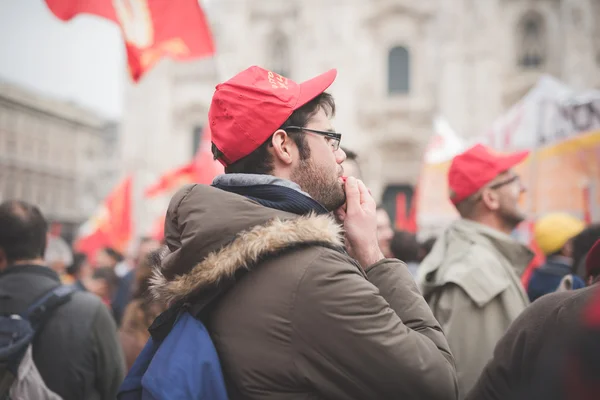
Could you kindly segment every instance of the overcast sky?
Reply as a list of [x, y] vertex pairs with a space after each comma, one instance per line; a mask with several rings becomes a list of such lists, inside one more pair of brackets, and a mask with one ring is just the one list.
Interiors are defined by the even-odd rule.
[[18, 84], [50, 96], [75, 102], [107, 117], [115, 118], [121, 116], [123, 84], [126, 77], [124, 46], [116, 24], [97, 17], [83, 15], [65, 23], [56, 18], [48, 9], [44, 0], [0, 0], [0, 79]]

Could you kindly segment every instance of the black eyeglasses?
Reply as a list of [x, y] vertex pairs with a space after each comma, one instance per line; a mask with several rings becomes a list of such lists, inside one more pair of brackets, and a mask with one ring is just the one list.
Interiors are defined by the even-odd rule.
[[328, 141], [334, 151], [339, 150], [342, 134], [333, 132], [316, 130], [312, 129], [304, 128], [296, 126], [289, 126], [283, 129], [286, 130], [293, 130], [304, 131], [324, 136], [329, 139]]
[[[520, 176], [516, 175], [507, 179], [494, 184], [486, 187], [489, 189], [496, 190], [504, 186], [511, 184], [515, 182], [520, 182]], [[479, 201], [482, 197], [483, 195], [480, 191], [474, 199], [475, 201]]]
[[489, 188], [494, 190], [513, 183], [513, 182], [520, 181], [520, 177], [517, 175], [515, 175], [505, 180], [489, 186]]

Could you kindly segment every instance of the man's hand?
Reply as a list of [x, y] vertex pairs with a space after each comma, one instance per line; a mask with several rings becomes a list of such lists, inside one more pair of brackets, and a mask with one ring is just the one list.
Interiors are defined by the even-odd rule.
[[379, 248], [377, 237], [376, 208], [376, 204], [363, 182], [352, 177], [348, 177], [345, 185], [346, 199], [346, 204], [336, 211], [336, 216], [343, 224], [346, 235], [347, 248], [350, 255], [353, 257], [365, 268], [385, 258]]

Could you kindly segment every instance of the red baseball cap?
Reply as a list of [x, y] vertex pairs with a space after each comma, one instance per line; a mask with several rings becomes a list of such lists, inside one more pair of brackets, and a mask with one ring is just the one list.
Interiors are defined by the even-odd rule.
[[598, 240], [593, 246], [586, 256], [586, 262], [585, 266], [586, 270], [586, 276], [588, 277], [600, 273], [600, 240]]
[[448, 183], [450, 191], [450, 198], [453, 204], [457, 204], [474, 194], [501, 173], [506, 171], [520, 163], [529, 155], [529, 151], [524, 151], [507, 154], [501, 154], [481, 144], [477, 144], [454, 158], [449, 169], [448, 178]]
[[335, 80], [337, 72], [334, 68], [318, 76], [300, 84], [273, 72], [256, 66], [252, 66], [236, 75], [229, 80], [216, 86], [209, 111], [209, 120], [212, 136], [212, 142], [223, 155], [219, 161], [225, 166], [233, 163], [250, 154], [266, 141], [291, 115], [295, 111], [325, 91]]

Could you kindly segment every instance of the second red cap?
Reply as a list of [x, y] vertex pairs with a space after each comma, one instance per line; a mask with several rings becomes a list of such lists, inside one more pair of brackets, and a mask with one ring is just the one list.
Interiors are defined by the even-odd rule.
[[461, 202], [477, 192], [501, 173], [506, 171], [520, 163], [528, 156], [529, 152], [525, 151], [507, 154], [499, 153], [481, 144], [477, 144], [454, 158], [449, 169], [448, 178], [448, 183], [451, 194], [450, 198], [454, 205]]

